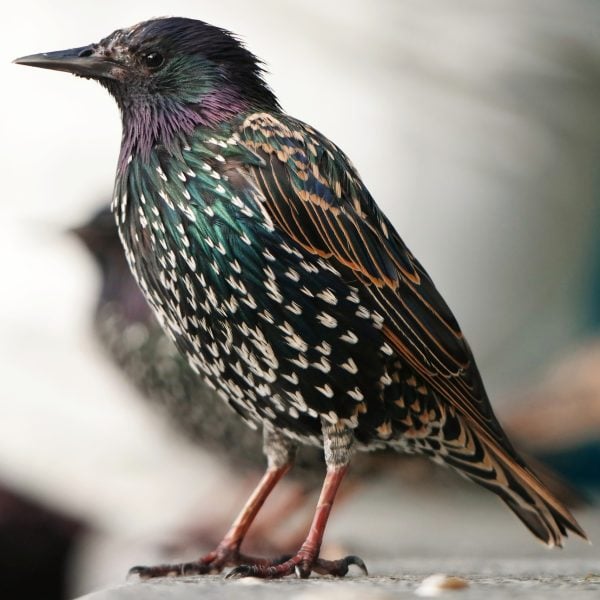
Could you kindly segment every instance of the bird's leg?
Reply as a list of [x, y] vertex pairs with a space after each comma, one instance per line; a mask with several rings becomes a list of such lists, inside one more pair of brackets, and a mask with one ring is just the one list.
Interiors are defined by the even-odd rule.
[[134, 567], [129, 571], [129, 575], [136, 575], [143, 579], [155, 577], [192, 575], [199, 574], [217, 573], [227, 566], [235, 566], [241, 564], [274, 564], [272, 560], [251, 557], [242, 555], [239, 550], [242, 542], [248, 530], [265, 501], [277, 483], [290, 469], [294, 461], [296, 449], [295, 444], [281, 434], [265, 428], [263, 447], [268, 463], [266, 472], [226, 534], [215, 550], [195, 561], [186, 563], [158, 565], [149, 567], [141, 566]]
[[367, 574], [364, 562], [355, 555], [332, 561], [319, 558], [319, 553], [326, 525], [337, 491], [348, 468], [352, 452], [353, 432], [348, 428], [340, 424], [333, 425], [323, 422], [324, 447], [327, 471], [315, 512], [307, 537], [297, 553], [284, 561], [258, 561], [251, 564], [242, 564], [230, 572], [228, 577], [244, 577], [277, 578], [292, 574], [302, 578], [308, 577], [313, 570], [319, 573], [341, 577], [347, 574], [350, 565], [355, 564]]
[[307, 505], [313, 501], [314, 492], [303, 483], [295, 482], [286, 487], [282, 495], [280, 492], [279, 502], [276, 507], [264, 512], [260, 516], [253, 524], [250, 533], [245, 539], [245, 543], [256, 545], [276, 553], [286, 550], [289, 555], [289, 549], [297, 547], [303, 540], [307, 529], [310, 524], [309, 515], [302, 514], [301, 523], [290, 532], [286, 531], [282, 533], [282, 525], [286, 524], [292, 515], [306, 512]]

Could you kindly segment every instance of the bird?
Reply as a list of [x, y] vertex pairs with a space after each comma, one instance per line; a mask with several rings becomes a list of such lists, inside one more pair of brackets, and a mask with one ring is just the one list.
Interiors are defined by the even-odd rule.
[[[226, 463], [234, 476], [253, 474], [263, 468], [260, 436], [238, 419], [230, 419], [231, 410], [188, 364], [164, 332], [144, 298], [128, 266], [109, 204], [105, 203], [82, 222], [67, 230], [80, 241], [98, 268], [100, 283], [93, 315], [93, 332], [107, 356], [144, 399], [163, 416], [168, 417], [174, 428], [185, 436], [191, 443]], [[245, 541], [246, 546], [253, 543], [260, 549], [284, 551], [301, 538], [305, 524], [299, 524], [297, 533], [282, 538], [278, 525], [283, 522], [295, 511], [309, 503], [313, 492], [318, 489], [320, 471], [324, 464], [322, 453], [316, 446], [304, 446], [296, 456], [293, 469], [288, 476], [292, 484], [286, 491], [285, 509], [270, 514], [257, 533], [255, 526]], [[432, 479], [435, 466], [421, 461], [411, 469], [406, 465], [399, 465], [397, 452], [388, 449], [377, 453], [362, 453], [353, 458], [352, 469], [347, 476], [351, 485], [345, 484], [343, 499], [347, 498], [374, 476], [390, 478], [406, 478], [407, 468], [413, 480], [416, 469], [422, 479]], [[533, 456], [527, 455], [527, 459], [543, 482], [567, 507], [581, 505], [583, 500], [577, 490], [572, 489]], [[208, 545], [217, 538], [221, 530], [220, 523], [209, 518], [193, 527], [183, 538]], [[414, 462], [417, 455], [401, 457]], [[514, 428], [508, 428], [512, 438], [515, 434]]]
[[[215, 551], [188, 563], [133, 567], [130, 573], [139, 577], [215, 573], [232, 566], [229, 577], [308, 577], [312, 572], [343, 577], [353, 564], [367, 574], [365, 563], [355, 555], [325, 561], [319, 554], [326, 525], [338, 490], [355, 452], [387, 448], [422, 454], [448, 466], [497, 495], [536, 537], [549, 546], [560, 546], [569, 532], [588, 538], [569, 510], [546, 488], [513, 447], [494, 413], [470, 348], [448, 304], [367, 189], [355, 167], [341, 149], [316, 129], [286, 113], [265, 79], [264, 64], [231, 32], [195, 19], [170, 17], [149, 20], [115, 32], [91, 45], [19, 58], [17, 64], [68, 72], [101, 83], [115, 99], [121, 113], [123, 129], [112, 206], [117, 227], [130, 268], [160, 323], [193, 370], [251, 427], [261, 428], [268, 469]], [[322, 446], [326, 467], [322, 488], [307, 536], [294, 555], [269, 559], [242, 554], [241, 542], [270, 492], [292, 466], [298, 445]]]
[[[68, 229], [83, 245], [97, 267], [100, 279], [92, 320], [94, 336], [112, 362], [148, 403], [169, 419], [174, 428], [196, 446], [226, 463], [236, 476], [258, 471], [264, 467], [260, 435], [239, 419], [231, 419], [231, 410], [189, 365], [164, 332], [138, 286], [128, 266], [109, 204], [105, 203], [82, 222]], [[324, 465], [322, 451], [314, 446], [305, 446], [297, 453], [291, 474], [292, 484], [287, 490], [284, 509], [271, 514], [258, 533], [251, 531], [252, 539], [259, 547], [283, 550], [294, 541], [295, 533], [282, 541], [277, 525], [289, 516], [288, 511], [295, 510], [309, 502], [319, 483], [319, 474]], [[364, 453], [355, 458], [350, 476], [353, 491], [364, 481], [387, 470], [393, 464], [395, 473], [402, 476], [405, 470], [398, 468], [397, 460], [392, 463], [389, 453]], [[217, 536], [218, 523], [208, 519], [198, 528], [194, 528], [186, 538], [207, 543]], [[349, 497], [348, 485], [343, 496]], [[276, 535], [269, 535], [274, 528]]]

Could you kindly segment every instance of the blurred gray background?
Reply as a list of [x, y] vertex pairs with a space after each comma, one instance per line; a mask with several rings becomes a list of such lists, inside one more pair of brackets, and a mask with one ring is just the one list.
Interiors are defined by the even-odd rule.
[[[355, 163], [371, 192], [437, 283], [470, 340], [499, 415], [509, 408], [513, 389], [535, 383], [549, 365], [592, 334], [596, 320], [600, 213], [600, 4], [594, 0], [455, 0], [446, 3], [418, 0], [260, 0], [96, 2], [59, 0], [18, 2], [6, 10], [1, 47], [2, 103], [2, 255], [0, 478], [6, 484], [85, 519], [107, 533], [108, 546], [95, 546], [94, 569], [83, 558], [73, 585], [74, 594], [120, 579], [134, 557], [107, 550], [177, 526], [203, 507], [225, 476], [214, 459], [187, 445], [144, 405], [105, 359], [90, 334], [90, 317], [97, 285], [97, 272], [78, 244], [61, 231], [81, 221], [110, 196], [120, 138], [120, 123], [116, 105], [99, 85], [67, 75], [17, 67], [9, 61], [20, 55], [88, 44], [114, 30], [154, 16], [177, 15], [199, 18], [235, 31], [268, 66], [268, 80], [288, 112], [308, 122], [336, 141]], [[223, 514], [234, 510], [240, 489], [219, 500]], [[508, 530], [520, 542], [531, 543], [516, 525]], [[468, 506], [473, 487], [459, 496]], [[494, 502], [485, 509], [501, 512]]]

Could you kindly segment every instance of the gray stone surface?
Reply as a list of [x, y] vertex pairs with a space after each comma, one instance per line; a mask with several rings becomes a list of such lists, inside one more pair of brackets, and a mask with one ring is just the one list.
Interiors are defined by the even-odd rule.
[[221, 576], [191, 577], [179, 579], [162, 579], [149, 582], [133, 582], [84, 596], [80, 600], [142, 600], [242, 599], [275, 600], [285, 597], [289, 600], [386, 600], [417, 597], [415, 593], [422, 580], [433, 573], [440, 572], [461, 576], [470, 584], [462, 590], [444, 592], [443, 595], [468, 600], [483, 598], [490, 600], [498, 598], [559, 599], [600, 599], [600, 561], [580, 559], [482, 559], [461, 560], [428, 558], [371, 563], [371, 577], [353, 577], [342, 580], [315, 577], [308, 580], [289, 579], [265, 582], [253, 579], [230, 581]]
[[576, 511], [577, 517], [595, 546], [570, 537], [562, 550], [551, 550], [535, 541], [509, 511], [490, 494], [443, 471], [424, 482], [410, 482], [390, 479], [371, 481], [348, 501], [336, 507], [325, 537], [324, 557], [333, 558], [348, 554], [357, 554], [365, 560], [371, 574], [367, 579], [352, 569], [349, 578], [337, 580], [315, 576], [303, 581], [290, 578], [281, 581], [225, 580], [222, 576], [192, 577], [141, 582], [125, 582], [125, 572], [134, 564], [152, 564], [190, 560], [199, 552], [190, 549], [178, 554], [152, 553], [149, 548], [108, 545], [103, 550], [90, 548], [75, 568], [85, 584], [77, 595], [82, 600], [188, 600], [199, 598], [236, 600], [240, 598], [306, 600], [416, 598], [415, 591], [424, 579], [439, 572], [464, 578], [470, 583], [468, 589], [444, 593], [453, 597], [471, 599], [529, 598], [570, 599], [577, 592], [576, 599], [600, 598], [600, 509], [591, 507]]

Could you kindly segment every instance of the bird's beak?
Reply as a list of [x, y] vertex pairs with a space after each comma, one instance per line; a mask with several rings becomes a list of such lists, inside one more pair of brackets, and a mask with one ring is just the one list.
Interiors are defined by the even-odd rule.
[[100, 52], [97, 46], [92, 45], [59, 51], [36, 54], [17, 58], [13, 62], [17, 64], [67, 72], [86, 78], [101, 79], [105, 78], [112, 79], [120, 79], [123, 74], [123, 66]]
[[69, 227], [62, 231], [69, 236], [74, 236], [85, 243], [88, 239], [90, 237], [91, 231], [90, 227], [86, 225], [77, 226]]

